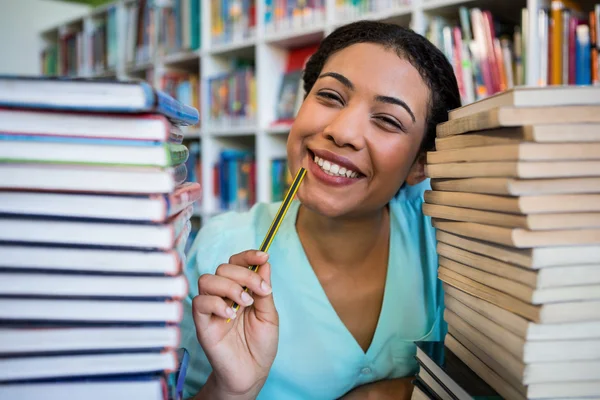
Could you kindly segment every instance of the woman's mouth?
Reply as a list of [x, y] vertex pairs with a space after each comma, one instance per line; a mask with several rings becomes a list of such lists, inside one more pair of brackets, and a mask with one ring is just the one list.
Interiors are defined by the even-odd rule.
[[358, 177], [358, 173], [334, 163], [314, 155], [313, 160], [320, 168], [324, 172], [329, 175], [336, 177], [356, 178]]
[[309, 156], [313, 162], [309, 162], [309, 172], [319, 181], [329, 186], [342, 186], [351, 185], [359, 181], [366, 176], [359, 171], [352, 169], [353, 163], [349, 160], [324, 150], [313, 151], [309, 150]]

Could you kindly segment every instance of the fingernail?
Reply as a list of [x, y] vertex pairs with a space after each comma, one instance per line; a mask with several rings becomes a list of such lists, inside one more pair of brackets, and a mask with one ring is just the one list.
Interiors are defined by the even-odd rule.
[[256, 255], [259, 257], [263, 257], [267, 256], [267, 253], [261, 251], [257, 251]]
[[261, 288], [266, 294], [270, 294], [272, 290], [272, 288], [263, 280], [261, 283]]
[[226, 315], [230, 318], [235, 318], [235, 316], [236, 312], [230, 307], [229, 306], [226, 310]]
[[245, 291], [243, 291], [241, 295], [241, 298], [245, 305], [251, 305], [253, 302], [253, 298]]

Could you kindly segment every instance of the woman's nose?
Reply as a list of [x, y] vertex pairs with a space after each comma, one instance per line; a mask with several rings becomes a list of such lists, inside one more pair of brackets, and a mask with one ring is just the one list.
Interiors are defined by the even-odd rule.
[[323, 131], [325, 138], [334, 142], [339, 147], [344, 147], [348, 146], [358, 150], [364, 146], [364, 142], [368, 127], [368, 113], [362, 110], [360, 106], [347, 106], [338, 113], [335, 116], [325, 128]]

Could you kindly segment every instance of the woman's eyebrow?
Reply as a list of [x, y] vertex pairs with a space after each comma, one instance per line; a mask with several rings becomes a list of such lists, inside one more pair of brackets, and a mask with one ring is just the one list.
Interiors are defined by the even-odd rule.
[[319, 78], [330, 77], [331, 77], [337, 80], [350, 90], [354, 90], [354, 86], [350, 80], [344, 76], [338, 73], [334, 72], [327, 72], [320, 75]]
[[412, 119], [413, 123], [415, 123], [416, 119], [414, 114], [408, 105], [403, 101], [395, 97], [379, 95], [375, 97], [375, 100], [380, 102], [397, 105], [403, 107], [410, 115]]

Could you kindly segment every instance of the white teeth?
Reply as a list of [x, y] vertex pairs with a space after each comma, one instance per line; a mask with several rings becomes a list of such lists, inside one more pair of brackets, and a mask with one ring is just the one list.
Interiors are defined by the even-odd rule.
[[344, 176], [350, 178], [354, 178], [358, 177], [358, 173], [340, 166], [327, 160], [325, 160], [317, 156], [314, 157], [314, 162], [321, 167], [322, 170], [329, 175], [334, 176]]

